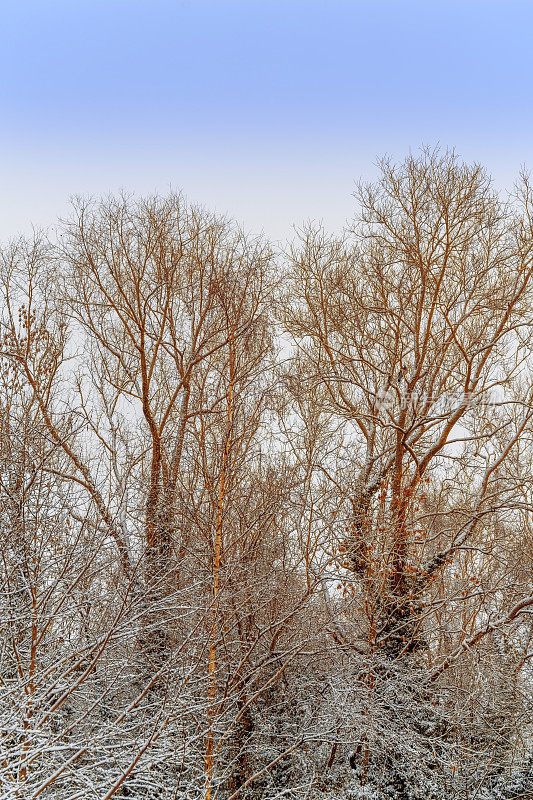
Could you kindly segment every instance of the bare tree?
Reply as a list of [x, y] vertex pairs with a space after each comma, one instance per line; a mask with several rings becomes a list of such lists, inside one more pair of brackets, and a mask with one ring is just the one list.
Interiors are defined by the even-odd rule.
[[[451, 153], [425, 152], [397, 166], [383, 159], [379, 183], [359, 186], [360, 219], [340, 238], [329, 237], [319, 228], [310, 226], [293, 249], [285, 321], [296, 347], [289, 383], [302, 424], [322, 433], [322, 447], [303, 457], [312, 473], [307, 521], [311, 527], [315, 562], [330, 586], [336, 577], [346, 602], [335, 601], [338, 631], [351, 622], [359, 639], [363, 620], [369, 652], [386, 654], [392, 661], [416, 657], [434, 681], [470, 648], [503, 626], [523, 625], [524, 615], [533, 603], [530, 580], [517, 570], [514, 548], [531, 548], [531, 423], [533, 412], [531, 378], [531, 308], [533, 264], [530, 187], [525, 177], [520, 184], [515, 204], [501, 205], [481, 167], [464, 165]], [[372, 685], [377, 677], [363, 669], [361, 677]], [[361, 758], [368, 760], [368, 748], [363, 748]]]
[[245, 800], [361, 798], [392, 800], [474, 797], [497, 800], [527, 785], [531, 744], [532, 610], [532, 310], [533, 234], [529, 180], [523, 175], [512, 198], [502, 204], [480, 167], [464, 165], [452, 153], [425, 151], [397, 166], [384, 159], [377, 184], [358, 187], [359, 217], [337, 238], [312, 225], [305, 229], [282, 267], [264, 239], [248, 237], [229, 220], [187, 203], [181, 196], [79, 200], [51, 243], [41, 236], [7, 246], [0, 256], [0, 377], [0, 797]]

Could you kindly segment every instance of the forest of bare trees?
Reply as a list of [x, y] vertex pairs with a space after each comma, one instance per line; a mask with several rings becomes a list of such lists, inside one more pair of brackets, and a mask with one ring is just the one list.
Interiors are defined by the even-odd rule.
[[187, 203], [181, 195], [79, 199], [54, 232], [15, 240], [1, 249], [0, 410], [0, 797], [47, 800], [275, 800], [492, 800], [533, 797], [533, 189], [524, 173], [510, 196], [498, 196], [482, 167], [462, 163], [453, 153], [425, 150], [397, 165], [383, 158], [376, 182], [357, 186], [353, 221], [337, 236], [311, 222], [281, 253], [262, 238], [245, 235], [232, 221]]

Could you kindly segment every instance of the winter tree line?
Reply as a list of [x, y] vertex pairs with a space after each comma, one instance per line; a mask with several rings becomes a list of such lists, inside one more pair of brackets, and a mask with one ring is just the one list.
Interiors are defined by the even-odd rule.
[[510, 197], [498, 196], [482, 168], [462, 163], [453, 153], [425, 150], [397, 165], [384, 158], [378, 180], [357, 189], [353, 221], [338, 236], [310, 223], [283, 252], [177, 195], [79, 200], [57, 230], [8, 243], [1, 251], [0, 435], [0, 798], [216, 800], [475, 800], [533, 796], [533, 379], [533, 191], [523, 174]]

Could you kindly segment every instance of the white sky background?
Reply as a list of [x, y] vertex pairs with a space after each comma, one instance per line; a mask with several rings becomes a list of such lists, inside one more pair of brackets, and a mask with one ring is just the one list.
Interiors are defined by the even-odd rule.
[[452, 146], [468, 161], [479, 160], [494, 177], [497, 188], [510, 189], [522, 163], [533, 167], [533, 4], [527, 0], [433, 0], [326, 0], [76, 0], [4, 0], [0, 55], [0, 240], [50, 224], [68, 212], [68, 197], [75, 194], [101, 195], [121, 189], [138, 193], [181, 189], [190, 199], [234, 217], [253, 233], [263, 231], [276, 241], [292, 237], [292, 226], [310, 218], [323, 220], [327, 228], [337, 230], [354, 210], [354, 180], [376, 176], [374, 160], [385, 152], [399, 159], [422, 144]]

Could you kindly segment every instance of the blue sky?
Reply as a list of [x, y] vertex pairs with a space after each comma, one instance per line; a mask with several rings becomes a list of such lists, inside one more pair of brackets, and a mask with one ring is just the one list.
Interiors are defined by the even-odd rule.
[[0, 237], [4, 239], [35, 224], [47, 226], [67, 210], [69, 194], [102, 194], [122, 188], [140, 193], [179, 188], [192, 200], [231, 214], [253, 231], [263, 230], [275, 239], [290, 236], [292, 225], [310, 217], [323, 219], [329, 228], [338, 228], [352, 212], [354, 179], [376, 175], [375, 158], [386, 151], [399, 159], [422, 144], [453, 146], [468, 160], [482, 161], [500, 187], [510, 187], [522, 162], [533, 167], [533, 2], [529, 0], [411, 0], [320, 0], [61, 0], [3, 0], [1, 5], [0, 90]]

